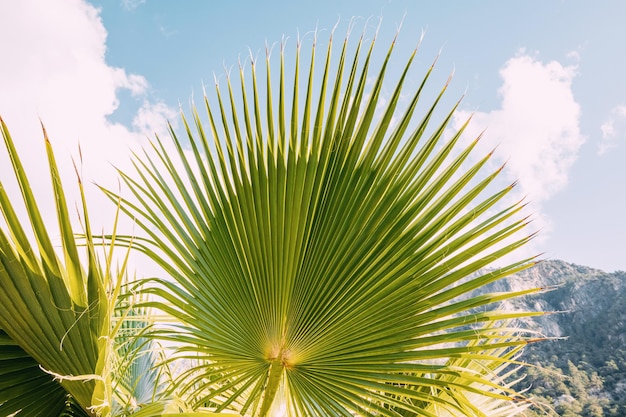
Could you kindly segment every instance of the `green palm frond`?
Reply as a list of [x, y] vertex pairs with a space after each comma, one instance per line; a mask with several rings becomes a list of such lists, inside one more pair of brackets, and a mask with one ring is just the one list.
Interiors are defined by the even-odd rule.
[[92, 251], [88, 252], [88, 268], [82, 267], [56, 163], [44, 129], [44, 134], [55, 199], [62, 245], [59, 251], [54, 247], [40, 213], [38, 206], [6, 125], [1, 121], [2, 133], [20, 187], [35, 243], [32, 245], [10, 199], [0, 183], [0, 206], [7, 228], [0, 231], [0, 325], [13, 340], [40, 364], [42, 368], [59, 380], [61, 385], [85, 409], [105, 399], [95, 399], [104, 382], [99, 377], [98, 363], [102, 360], [103, 344], [108, 342], [98, 339], [106, 328], [108, 303], [104, 289], [105, 284]]
[[[53, 386], [61, 390], [62, 404], [68, 401], [63, 415], [87, 415], [110, 415], [113, 392], [114, 366], [118, 363], [115, 336], [125, 320], [115, 319], [113, 314], [121, 297], [128, 252], [117, 271], [113, 270], [113, 245], [103, 248], [102, 254], [97, 253], [91, 232], [82, 182], [78, 181], [82, 204], [83, 239], [79, 244], [73, 231], [63, 188], [52, 149], [44, 128], [44, 135], [61, 236], [61, 248], [54, 246], [7, 127], [0, 118], [3, 137], [20, 187], [35, 243], [32, 244], [11, 200], [0, 183], [0, 209], [5, 220], [6, 229], [0, 228], [0, 327], [7, 333], [6, 338], [26, 355], [39, 372], [41, 380], [55, 381]], [[25, 407], [32, 395], [32, 391], [17, 388], [17, 378], [3, 381], [22, 394], [13, 399], [16, 407]], [[7, 415], [9, 404], [0, 402], [0, 414]], [[7, 369], [16, 364], [10, 361], [6, 363]], [[85, 252], [84, 258], [79, 255], [82, 248]], [[26, 415], [27, 408], [23, 408], [21, 415]]]
[[[33, 246], [11, 200], [0, 182], [0, 210], [4, 217], [6, 228], [0, 228], [0, 415], [13, 417], [46, 416], [72, 417], [145, 415], [151, 417], [184, 413], [191, 415], [211, 415], [198, 413], [192, 414], [189, 406], [172, 394], [175, 385], [167, 363], [152, 339], [143, 336], [153, 321], [147, 309], [135, 306], [140, 301], [127, 283], [126, 268], [129, 252], [121, 259], [114, 258], [115, 235], [110, 245], [104, 246], [101, 254], [97, 253], [90, 227], [84, 192], [79, 178], [80, 193], [82, 200], [83, 239], [77, 239], [73, 232], [62, 185], [52, 149], [44, 129], [44, 134], [61, 235], [61, 248], [54, 247], [7, 127], [0, 118], [2, 133], [21, 191], [35, 242]], [[114, 271], [113, 260], [121, 261], [121, 266]], [[79, 249], [85, 249], [86, 257], [79, 257]]]
[[[472, 346], [481, 346], [485, 349], [479, 355], [450, 358], [446, 365], [452, 369], [461, 369], [466, 373], [474, 373], [474, 378], [468, 379], [464, 378], [463, 373], [457, 374], [438, 375], [438, 378], [454, 381], [459, 386], [479, 388], [473, 392], [467, 389], [444, 392], [446, 396], [464, 398], [463, 404], [468, 408], [462, 413], [454, 413], [431, 404], [430, 411], [439, 417], [452, 417], [470, 415], [483, 415], [491, 417], [510, 417], [522, 415], [524, 411], [530, 407], [531, 402], [512, 389], [513, 385], [520, 380], [510, 378], [525, 364], [518, 362], [522, 346], [506, 347], [491, 347], [488, 341], [478, 339], [468, 342]], [[491, 323], [487, 325], [494, 335], [513, 341], [519, 339], [519, 329], [512, 327], [512, 321], [505, 321], [501, 323]]]
[[[503, 204], [513, 186], [491, 190], [499, 171], [485, 171], [491, 154], [476, 158], [474, 144], [460, 145], [464, 126], [449, 138], [444, 136], [456, 105], [438, 123], [432, 121], [445, 86], [417, 123], [416, 109], [433, 68], [428, 69], [418, 89], [410, 93], [407, 107], [399, 105], [415, 54], [410, 56], [390, 96], [383, 99], [383, 82], [391, 61], [393, 42], [378, 70], [372, 67], [374, 42], [368, 46], [360, 39], [353, 55], [347, 38], [341, 46], [336, 67], [332, 67], [332, 38], [319, 74], [315, 74], [316, 48], [312, 47], [308, 72], [299, 66], [301, 45], [297, 47], [293, 81], [288, 88], [285, 58], [281, 50], [279, 82], [275, 86], [268, 54], [264, 91], [259, 87], [254, 60], [248, 77], [241, 68], [239, 94], [229, 78], [225, 95], [216, 86], [216, 105], [205, 99], [209, 129], [204, 128], [199, 114], [193, 109], [195, 133], [184, 116], [185, 140], [171, 129], [171, 143], [156, 139], [151, 150], [135, 157], [136, 176], [120, 173], [134, 196], [123, 201], [122, 209], [135, 218], [148, 236], [132, 243], [162, 267], [172, 279], [153, 280], [145, 291], [161, 300], [151, 303], [182, 322], [170, 339], [183, 343], [178, 355], [197, 365], [184, 375], [185, 392], [199, 406], [263, 417], [279, 403], [296, 416], [399, 416], [401, 411], [434, 417], [433, 407], [455, 414], [472, 409], [468, 395], [496, 396], [490, 377], [447, 361], [481, 357], [505, 364], [508, 359], [489, 356], [491, 351], [522, 347], [527, 339], [494, 333], [490, 326], [466, 327], [529, 315], [485, 310], [485, 306], [534, 291], [466, 296], [471, 292], [534, 263], [528, 258], [484, 273], [476, 273], [514, 251], [533, 237], [524, 233], [528, 221], [521, 215], [523, 204]], [[105, 190], [114, 200], [119, 196]]]
[[172, 373], [167, 361], [165, 351], [146, 335], [151, 329], [153, 318], [148, 309], [137, 306], [140, 300], [134, 293], [125, 292], [121, 298], [115, 313], [115, 319], [120, 322], [120, 327], [116, 334], [115, 341], [117, 362], [113, 372], [114, 379], [112, 388], [113, 394], [113, 415], [129, 415], [150, 404], [162, 404], [163, 409], [171, 400], [171, 391], [174, 384]]
[[[136, 296], [127, 290], [125, 271], [128, 251], [118, 271], [113, 270], [113, 244], [105, 247], [102, 255], [97, 254], [90, 228], [86, 204], [80, 178], [79, 185], [83, 204], [82, 219], [84, 229], [82, 243], [78, 243], [73, 232], [62, 185], [51, 146], [44, 130], [44, 135], [55, 198], [62, 244], [60, 249], [53, 245], [26, 175], [6, 125], [0, 119], [3, 137], [20, 187], [36, 245], [32, 245], [10, 198], [0, 183], [0, 209], [5, 220], [6, 229], [0, 228], [0, 329], [0, 387], [0, 415], [22, 417], [47, 415], [92, 416], [128, 415], [128, 403], [133, 403], [133, 410], [141, 409], [147, 403], [165, 410], [171, 400], [165, 397], [167, 381], [162, 377], [167, 366], [156, 367], [161, 361], [151, 341], [141, 337], [150, 321], [144, 309], [134, 307]], [[81, 246], [87, 251], [82, 260], [78, 253]]]
[[41, 370], [38, 363], [5, 334], [0, 329], [0, 411], [2, 416], [9, 416], [19, 411], [18, 417], [35, 417], [43, 415], [59, 416], [65, 408], [67, 393], [58, 382], [54, 381], [52, 376]]

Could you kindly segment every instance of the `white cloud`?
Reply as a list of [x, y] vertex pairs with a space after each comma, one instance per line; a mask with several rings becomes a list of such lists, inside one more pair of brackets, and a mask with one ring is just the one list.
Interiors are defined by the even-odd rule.
[[574, 60], [576, 62], [580, 62], [581, 58], [581, 54], [579, 51], [575, 50], [573, 51], [571, 51], [566, 55], [568, 59]]
[[[105, 60], [107, 34], [99, 15], [99, 10], [82, 0], [58, 0], [47, 2], [24, 0], [17, 2], [3, 2], [0, 6], [0, 49], [2, 53], [2, 64], [0, 68], [0, 114], [8, 125], [36, 193], [46, 207], [53, 207], [39, 119], [45, 125], [57, 158], [61, 174], [68, 187], [69, 199], [76, 199], [77, 193], [73, 184], [75, 177], [71, 156], [77, 157], [79, 143], [82, 150], [83, 163], [82, 168], [85, 184], [94, 181], [117, 190], [117, 176], [111, 165], [123, 168], [129, 167], [130, 155], [129, 148], [134, 148], [146, 142], [146, 132], [163, 131], [164, 123], [157, 123], [158, 117], [171, 117], [174, 113], [164, 103], [151, 101], [148, 81], [140, 75], [130, 74], [123, 69], [109, 66]], [[119, 106], [117, 94], [121, 89], [129, 90], [134, 97], [144, 101], [132, 128], [106, 120]], [[102, 193], [93, 186], [88, 189], [88, 196], [93, 202], [91, 215], [97, 228], [112, 223], [112, 205], [105, 202]], [[19, 196], [5, 150], [0, 145], [0, 179], [7, 187], [10, 195]], [[55, 219], [54, 210], [46, 210], [46, 219], [51, 225]]]
[[[565, 66], [555, 61], [544, 63], [522, 51], [506, 62], [500, 72], [503, 82], [499, 89], [501, 108], [487, 112], [475, 112], [470, 127], [475, 135], [486, 128], [486, 132], [480, 145], [487, 148], [499, 147], [496, 154], [508, 159], [506, 172], [514, 179], [520, 179], [520, 189], [534, 201], [539, 202], [547, 200], [567, 184], [569, 171], [585, 138], [581, 133], [579, 125], [580, 117], [580, 107], [574, 98], [571, 87], [576, 74], [576, 66]], [[470, 112], [462, 111], [455, 116], [455, 123], [457, 127], [469, 116]]]
[[128, 10], [133, 10], [144, 4], [145, 4], [146, 0], [122, 0], [121, 2], [123, 7]]
[[[503, 82], [498, 91], [501, 101], [500, 108], [486, 112], [476, 111], [464, 137], [472, 139], [485, 131], [478, 145], [480, 156], [497, 147], [492, 165], [507, 163], [503, 175], [506, 180], [519, 182], [509, 203], [524, 198], [531, 203], [533, 230], [541, 230], [540, 235], [522, 250], [517, 252], [516, 259], [523, 255], [532, 256], [542, 251], [551, 229], [550, 219], [542, 211], [542, 204], [567, 185], [569, 172], [585, 139], [580, 130], [580, 107], [572, 94], [572, 83], [576, 75], [576, 66], [567, 66], [555, 61], [543, 62], [521, 50], [517, 55], [508, 60], [499, 72]], [[454, 125], [458, 129], [467, 119], [472, 112], [458, 111], [454, 119]]]
[[602, 155], [611, 149], [617, 146], [617, 141], [620, 135], [625, 137], [626, 133], [626, 105], [618, 105], [612, 109], [607, 119], [600, 127], [602, 135], [601, 141], [598, 148], [598, 154]]
[[152, 136], [156, 133], [165, 132], [167, 131], [167, 125], [168, 121], [175, 122], [175, 118], [178, 116], [177, 112], [162, 102], [153, 103], [145, 101], [135, 116], [132, 122], [134, 129], [145, 134], [145, 135]]

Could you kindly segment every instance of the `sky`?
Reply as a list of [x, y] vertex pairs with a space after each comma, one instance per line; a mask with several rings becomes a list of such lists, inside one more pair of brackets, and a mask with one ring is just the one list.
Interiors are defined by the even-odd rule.
[[[460, 96], [465, 95], [450, 127], [459, 127], [471, 113], [473, 118], [466, 134], [472, 138], [485, 130], [479, 148], [487, 151], [496, 146], [495, 162], [508, 162], [503, 175], [508, 180], [519, 180], [518, 194], [526, 197], [539, 235], [526, 249], [547, 259], [559, 259], [608, 271], [626, 270], [626, 131], [626, 57], [624, 51], [626, 3], [620, 0], [596, 2], [560, 0], [496, 1], [320, 0], [313, 2], [263, 1], [67, 0], [0, 2], [0, 115], [8, 125], [41, 201], [51, 198], [46, 176], [40, 120], [45, 126], [65, 177], [71, 183], [76, 160], [84, 179], [115, 189], [119, 185], [114, 168], [129, 169], [131, 150], [145, 145], [154, 132], [165, 133], [167, 119], [176, 125], [180, 109], [188, 111], [191, 98], [202, 97], [203, 86], [212, 85], [215, 76], [222, 84], [228, 71], [236, 73], [238, 62], [246, 63], [249, 56], [264, 57], [266, 45], [277, 47], [286, 38], [288, 47], [318, 37], [322, 42], [334, 30], [343, 37], [352, 24], [352, 32], [378, 33], [376, 58], [381, 59], [390, 40], [399, 32], [394, 61], [401, 65], [423, 36], [416, 59], [418, 67], [425, 68], [439, 55], [430, 91], [437, 92], [451, 73], [455, 74], [446, 94], [448, 109]], [[11, 195], [19, 196], [5, 151], [0, 149], [0, 178]], [[101, 194], [94, 185], [87, 193], [104, 225], [111, 216]], [[407, 85], [417, 85], [421, 78], [415, 77]], [[46, 211], [47, 220], [54, 221], [54, 213]]]

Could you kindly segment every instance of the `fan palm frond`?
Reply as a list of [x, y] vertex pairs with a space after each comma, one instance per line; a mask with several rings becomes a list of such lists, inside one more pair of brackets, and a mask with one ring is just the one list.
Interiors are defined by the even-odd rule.
[[[62, 245], [60, 249], [54, 246], [7, 127], [0, 118], [3, 137], [20, 187], [35, 243], [31, 243], [11, 200], [0, 182], [0, 208], [7, 228], [0, 231], [0, 415], [15, 417], [57, 416], [61, 417], [112, 416], [151, 416], [188, 414], [193, 416], [210, 415], [206, 413], [189, 413], [189, 406], [172, 394], [174, 384], [166, 361], [151, 339], [143, 337], [153, 320], [146, 309], [136, 306], [140, 301], [127, 283], [126, 268], [129, 251], [121, 260], [121, 265], [115, 272], [113, 267], [115, 239], [114, 234], [109, 245], [103, 247], [102, 254], [97, 253], [90, 227], [86, 203], [80, 178], [79, 184], [82, 201], [82, 240], [74, 235], [62, 185], [53, 152], [44, 129], [44, 135], [57, 210]], [[82, 246], [87, 255], [81, 259], [78, 251]]]
[[[483, 308], [537, 289], [514, 293], [466, 295], [496, 280], [532, 265], [535, 259], [524, 259], [480, 273], [530, 240], [522, 203], [504, 204], [514, 185], [494, 189], [494, 180], [502, 170], [486, 171], [491, 154], [476, 157], [475, 141], [463, 146], [463, 128], [448, 137], [446, 133], [456, 105], [438, 122], [433, 121], [446, 85], [418, 122], [416, 109], [433, 68], [429, 68], [404, 110], [399, 105], [415, 54], [410, 56], [390, 96], [383, 97], [383, 83], [392, 61], [393, 42], [378, 70], [372, 66], [375, 41], [366, 46], [361, 37], [352, 54], [346, 37], [334, 68], [331, 37], [320, 74], [316, 74], [316, 47], [311, 49], [309, 70], [300, 66], [301, 43], [296, 50], [293, 79], [289, 88], [284, 53], [281, 49], [278, 83], [273, 79], [269, 54], [266, 60], [265, 90], [259, 87], [256, 62], [252, 61], [250, 76], [240, 69], [239, 94], [229, 77], [225, 94], [216, 85], [215, 104], [205, 97], [207, 129], [194, 107], [191, 122], [183, 116], [185, 139], [171, 128], [171, 142], [156, 138], [152, 148], [134, 158], [136, 173], [120, 172], [133, 196], [122, 201], [122, 209], [134, 218], [148, 236], [133, 243], [166, 271], [168, 278], [150, 281], [144, 292], [159, 299], [151, 303], [182, 322], [170, 338], [182, 344], [178, 355], [197, 365], [184, 375], [185, 395], [216, 412], [234, 410], [244, 415], [265, 416], [280, 403], [291, 416], [399, 416], [402, 411], [432, 417], [436, 408], [453, 414], [475, 409], [470, 396], [512, 398], [495, 390], [490, 376], [456, 364], [482, 355], [495, 365], [509, 361], [507, 355], [499, 359], [492, 353], [524, 346], [526, 338], [495, 333], [489, 325], [467, 329], [468, 324], [490, 323], [533, 314], [493, 311]], [[116, 193], [104, 190], [117, 202]]]
[[60, 381], [61, 385], [84, 410], [94, 406], [106, 408], [105, 383], [102, 374], [108, 342], [100, 336], [108, 335], [108, 302], [106, 290], [109, 285], [97, 264], [92, 242], [88, 242], [87, 267], [83, 268], [71, 223], [63, 189], [52, 150], [45, 131], [44, 135], [55, 199], [62, 245], [58, 253], [54, 246], [44, 223], [34, 195], [6, 125], [0, 118], [3, 137], [20, 187], [35, 243], [31, 243], [10, 199], [0, 183], [0, 210], [4, 217], [7, 228], [0, 231], [0, 327], [46, 371]]

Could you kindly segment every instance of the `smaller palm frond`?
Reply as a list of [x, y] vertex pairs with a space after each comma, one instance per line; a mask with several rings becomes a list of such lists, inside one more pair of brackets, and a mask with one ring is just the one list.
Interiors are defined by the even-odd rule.
[[[138, 345], [128, 351], [116, 336], [120, 330], [129, 327], [128, 308], [125, 316], [115, 316], [122, 302], [128, 303], [133, 294], [125, 294], [126, 266], [129, 252], [121, 259], [114, 258], [114, 243], [97, 252], [91, 232], [82, 182], [78, 181], [82, 203], [83, 238], [78, 240], [73, 231], [63, 188], [52, 149], [44, 128], [44, 135], [61, 235], [61, 248], [54, 247], [41, 215], [40, 211], [7, 127], [0, 118], [3, 137], [20, 187], [35, 243], [31, 243], [11, 200], [0, 183], [0, 209], [5, 220], [6, 229], [0, 229], [0, 326], [3, 330], [1, 354], [13, 352], [14, 361], [7, 356], [2, 362], [2, 371], [7, 373], [1, 382], [7, 386], [0, 396], [16, 393], [9, 401], [0, 401], [0, 415], [10, 415], [9, 410], [21, 409], [17, 417], [28, 416], [32, 407], [43, 406], [53, 393], [64, 415], [90, 415], [110, 415], [114, 384], [118, 379], [125, 380], [135, 369], [124, 362], [137, 363], [136, 352], [143, 349]], [[41, 380], [41, 390], [26, 390], [19, 380], [20, 375], [8, 373], [12, 368], [21, 366], [31, 374], [30, 385]], [[35, 405], [29, 404], [36, 391], [40, 399]], [[123, 334], [122, 339], [140, 336], [138, 329], [136, 334]], [[53, 406], [49, 403], [49, 415], [55, 415]], [[122, 264], [114, 271], [114, 260]], [[81, 259], [80, 250], [86, 251]]]
[[62, 245], [59, 251], [54, 247], [7, 127], [0, 118], [3, 137], [20, 187], [35, 243], [31, 243], [11, 200], [0, 183], [0, 208], [7, 227], [0, 230], [0, 325], [15, 342], [39, 363], [44, 370], [55, 377], [76, 402], [85, 410], [95, 404], [105, 405], [103, 381], [99, 367], [103, 366], [103, 354], [109, 341], [100, 337], [108, 334], [108, 301], [106, 291], [109, 285], [98, 266], [92, 242], [88, 241], [87, 267], [83, 268], [71, 223], [63, 189], [52, 150], [44, 128], [44, 136], [55, 199]]
[[113, 415], [130, 415], [150, 405], [154, 408], [160, 405], [163, 409], [173, 399], [172, 389], [174, 385], [173, 376], [167, 360], [166, 351], [157, 344], [150, 335], [153, 319], [149, 309], [140, 306], [141, 300], [132, 292], [124, 292], [121, 297], [115, 312], [115, 321], [121, 323], [115, 335], [116, 354], [113, 373]]
[[[129, 251], [121, 258], [114, 257], [115, 233], [111, 236], [111, 245], [95, 244], [90, 228], [86, 202], [80, 177], [78, 183], [82, 200], [82, 239], [74, 234], [59, 173], [51, 146], [44, 128], [44, 135], [61, 235], [61, 249], [54, 246], [7, 127], [0, 118], [3, 137], [20, 187], [35, 243], [31, 244], [13, 203], [0, 182], [0, 207], [6, 227], [0, 229], [0, 415], [16, 417], [47, 416], [81, 417], [92, 416], [127, 416], [137, 412], [141, 415], [153, 416], [192, 410], [171, 392], [175, 386], [167, 363], [161, 350], [146, 334], [152, 322], [149, 310], [138, 306], [141, 301], [128, 282], [126, 271]], [[86, 252], [84, 258], [79, 255], [81, 248]], [[116, 215], [113, 228], [115, 232], [118, 219]]]

